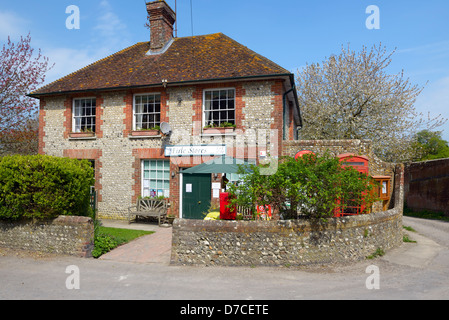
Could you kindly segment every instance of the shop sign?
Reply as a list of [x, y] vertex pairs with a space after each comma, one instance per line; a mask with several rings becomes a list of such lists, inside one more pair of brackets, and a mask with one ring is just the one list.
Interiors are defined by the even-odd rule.
[[226, 155], [226, 145], [181, 145], [177, 146], [165, 146], [165, 157], [178, 156], [211, 156]]

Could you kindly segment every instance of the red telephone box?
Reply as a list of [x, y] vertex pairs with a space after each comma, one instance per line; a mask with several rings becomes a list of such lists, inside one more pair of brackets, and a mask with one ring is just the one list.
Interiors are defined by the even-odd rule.
[[[364, 156], [357, 156], [348, 152], [347, 154], [342, 154], [338, 156], [340, 162], [343, 167], [354, 167], [357, 171], [368, 175], [369, 171], [369, 159]], [[334, 216], [339, 217], [349, 215], [358, 215], [365, 211], [366, 207], [357, 203], [354, 199], [338, 199], [337, 202], [339, 204], [343, 204], [345, 205], [339, 206], [335, 209]]]
[[353, 167], [358, 171], [367, 174], [369, 173], [369, 160], [367, 157], [363, 156], [357, 156], [353, 154], [347, 153], [348, 154], [343, 154], [338, 156], [339, 159], [343, 167], [349, 167], [347, 166]]
[[221, 193], [220, 193], [219, 197], [220, 203], [220, 219], [223, 220], [235, 220], [237, 211], [235, 207], [228, 207], [229, 203], [229, 193], [225, 192]]

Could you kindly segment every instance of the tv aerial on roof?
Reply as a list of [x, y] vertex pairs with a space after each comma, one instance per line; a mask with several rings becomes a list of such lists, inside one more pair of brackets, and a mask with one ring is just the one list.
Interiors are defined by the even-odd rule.
[[169, 124], [170, 123], [164, 122], [163, 121], [160, 125], [161, 132], [165, 135], [167, 135], [171, 134], [172, 130]]

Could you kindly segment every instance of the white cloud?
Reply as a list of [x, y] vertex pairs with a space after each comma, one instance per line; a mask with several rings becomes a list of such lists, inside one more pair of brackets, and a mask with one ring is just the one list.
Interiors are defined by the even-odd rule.
[[29, 31], [26, 26], [30, 23], [29, 22], [16, 14], [12, 12], [4, 12], [0, 11], [0, 41], [6, 41], [9, 35], [13, 41], [22, 36], [26, 36]]
[[99, 16], [97, 20], [97, 24], [94, 29], [100, 31], [101, 35], [109, 37], [117, 35], [117, 32], [121, 32], [127, 28], [125, 24], [121, 21], [117, 14], [114, 13], [112, 8], [108, 1], [104, 0], [100, 3], [100, 10], [101, 14]]
[[93, 29], [96, 33], [94, 38], [97, 43], [101, 43], [103, 50], [106, 54], [110, 54], [116, 51], [120, 50], [124, 48], [123, 44], [129, 45], [127, 39], [131, 38], [127, 26], [119, 17], [114, 11], [110, 3], [106, 0], [102, 0], [99, 6], [99, 15], [97, 19], [97, 23]]

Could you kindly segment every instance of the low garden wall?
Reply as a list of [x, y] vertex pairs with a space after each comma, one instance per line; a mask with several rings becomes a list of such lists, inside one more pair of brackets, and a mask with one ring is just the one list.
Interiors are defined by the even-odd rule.
[[403, 201], [403, 185], [404, 181], [403, 166], [396, 166], [394, 208], [389, 210], [365, 215], [336, 218], [331, 218], [325, 223], [320, 224], [305, 220], [252, 221], [196, 220], [176, 219], [173, 226], [173, 239], [171, 263], [177, 265], [262, 266], [293, 266], [319, 264], [342, 263], [361, 260], [375, 253], [378, 248], [386, 251], [401, 245], [403, 241], [402, 221]]
[[94, 230], [93, 220], [87, 217], [67, 216], [59, 216], [58, 218], [46, 221], [32, 222], [26, 222], [22, 221], [18, 222], [4, 221], [0, 221], [0, 246], [15, 249], [22, 249], [26, 250], [77, 256], [84, 257], [91, 257], [91, 253], [93, 248]]
[[314, 225], [307, 221], [296, 220], [276, 221], [226, 221], [176, 220], [173, 227], [172, 264], [193, 265], [250, 266], [264, 265], [276, 266], [340, 263], [359, 260], [371, 255], [379, 248], [386, 250], [399, 246], [402, 242], [402, 214], [393, 209], [387, 211], [373, 214], [341, 218], [330, 218], [327, 223], [320, 225]]

